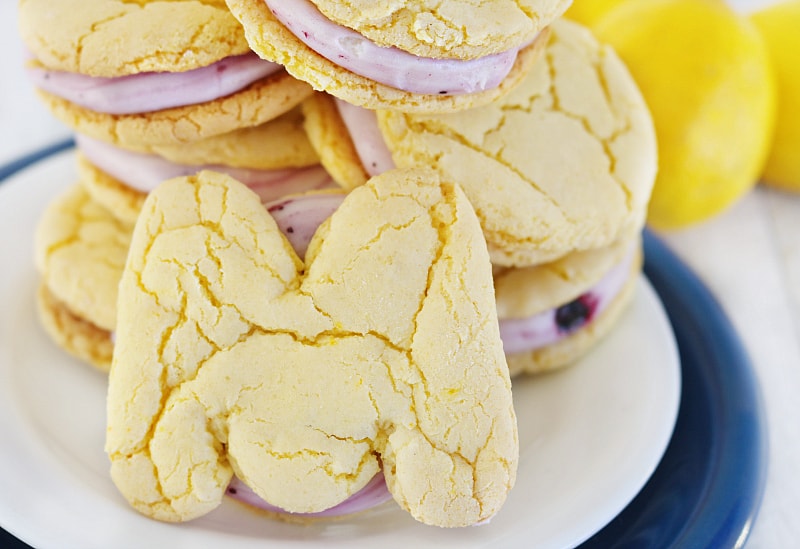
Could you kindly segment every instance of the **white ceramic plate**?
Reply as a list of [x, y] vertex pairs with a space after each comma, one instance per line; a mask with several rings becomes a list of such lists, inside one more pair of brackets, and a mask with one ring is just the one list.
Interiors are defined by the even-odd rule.
[[353, 518], [302, 526], [276, 522], [231, 500], [200, 520], [180, 525], [159, 523], [135, 513], [118, 494], [108, 475], [108, 462], [103, 450], [105, 423], [105, 376], [68, 357], [51, 343], [37, 323], [34, 294], [39, 281], [33, 263], [33, 234], [37, 220], [50, 199], [76, 180], [71, 149], [40, 161], [2, 183], [0, 197], [0, 409], [0, 525], [37, 548], [212, 547], [239, 548], [306, 547], [504, 547], [562, 548], [575, 546], [600, 529], [626, 506], [654, 471], [673, 431], [679, 401], [680, 371], [676, 345], [662, 305], [643, 276], [634, 300], [614, 332], [576, 366], [551, 375], [514, 380], [514, 394], [520, 434], [520, 462], [517, 483], [504, 507], [488, 525], [449, 531], [419, 524], [391, 503]]

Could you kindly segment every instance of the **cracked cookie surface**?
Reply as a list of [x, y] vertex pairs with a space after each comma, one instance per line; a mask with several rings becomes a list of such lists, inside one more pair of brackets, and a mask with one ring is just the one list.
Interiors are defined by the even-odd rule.
[[571, 252], [605, 246], [622, 236], [631, 236], [642, 226], [656, 171], [656, 144], [652, 120], [644, 100], [629, 73], [612, 49], [598, 43], [586, 28], [562, 19], [551, 25], [551, 37], [542, 57], [521, 85], [497, 103], [467, 112], [444, 115], [422, 115], [380, 110], [377, 116], [384, 136], [397, 166], [434, 165], [463, 187], [481, 221], [493, 262], [506, 266], [526, 266], [550, 261]]
[[77, 315], [106, 330], [113, 330], [116, 322], [116, 308], [117, 288], [125, 262], [134, 225], [121, 221], [108, 210], [93, 200], [81, 184], [75, 184], [49, 204], [38, 223], [35, 238], [36, 265], [44, 284], [55, 297]]
[[46, 68], [101, 77], [114, 77], [146, 72], [180, 72], [209, 65], [228, 56], [246, 53], [249, 49], [240, 26], [227, 9], [223, 0], [165, 0], [161, 1], [101, 0], [19, 0], [19, 27], [23, 42]]
[[264, 59], [282, 64], [291, 75], [307, 83], [315, 90], [325, 91], [350, 103], [372, 109], [394, 109], [405, 112], [454, 112], [487, 104], [503, 96], [520, 83], [534, 62], [540, 55], [548, 33], [545, 28], [533, 43], [521, 49], [508, 75], [496, 88], [474, 93], [454, 95], [436, 95], [412, 93], [388, 86], [346, 70], [318, 54], [293, 35], [271, 12], [263, 0], [227, 0], [228, 5], [235, 17], [241, 22], [251, 49]]
[[340, 208], [318, 230], [302, 262], [253, 193], [228, 177], [208, 172], [167, 182], [149, 196], [136, 227], [120, 290], [117, 342], [109, 381], [107, 447], [115, 484], [138, 511], [160, 520], [179, 521], [200, 516], [218, 505], [234, 473], [266, 501], [289, 511], [312, 512], [331, 507], [362, 488], [382, 468], [394, 499], [420, 521], [441, 526], [464, 526], [489, 518], [499, 509], [515, 480], [518, 445], [510, 382], [499, 336], [488, 255], [475, 214], [459, 187], [439, 181], [435, 173], [427, 170], [400, 170], [386, 173], [349, 194]]
[[471, 0], [428, 0], [381, 2], [366, 0], [352, 0], [345, 2], [330, 0], [312, 0], [319, 10], [329, 19], [340, 25], [356, 30], [360, 34], [385, 47], [396, 47], [422, 57], [439, 58], [471, 59], [512, 49], [532, 40], [537, 34], [563, 13], [570, 4], [570, 0], [494, 0], [478, 2]]

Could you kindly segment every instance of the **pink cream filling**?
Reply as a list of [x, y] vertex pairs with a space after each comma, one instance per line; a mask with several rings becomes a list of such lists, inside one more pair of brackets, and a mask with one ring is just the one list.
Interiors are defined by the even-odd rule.
[[324, 168], [318, 165], [301, 168], [293, 168], [269, 170], [238, 168], [215, 164], [194, 166], [177, 164], [156, 155], [128, 151], [78, 133], [76, 137], [77, 145], [86, 158], [99, 169], [133, 189], [146, 193], [150, 192], [163, 181], [179, 176], [192, 175], [205, 169], [227, 174], [245, 184], [260, 196], [262, 202], [268, 202], [287, 195], [322, 189], [337, 187]]
[[379, 46], [353, 30], [339, 25], [329, 20], [308, 0], [264, 0], [271, 12], [289, 31], [310, 48], [326, 59], [349, 71], [369, 79], [397, 89], [420, 94], [448, 95], [473, 93], [496, 88], [509, 73], [516, 59], [518, 49], [511, 50], [471, 60], [439, 59], [419, 57], [394, 47]]
[[389, 150], [379, 129], [375, 112], [371, 110], [356, 106], [338, 99], [334, 99], [339, 114], [347, 130], [350, 135], [358, 156], [365, 170], [369, 176], [374, 176], [394, 168], [395, 166]]
[[314, 194], [305, 196], [282, 198], [265, 204], [265, 206], [276, 222], [279, 228], [293, 247], [299, 257], [304, 258], [310, 241], [320, 225], [336, 211], [343, 201], [345, 195], [340, 193], [332, 193], [330, 194]]
[[254, 82], [282, 70], [280, 65], [262, 60], [254, 52], [241, 55], [228, 57], [208, 66], [184, 72], [152, 72], [112, 78], [96, 77], [62, 71], [55, 71], [39, 68], [28, 68], [28, 75], [35, 86], [64, 99], [96, 112], [119, 115], [151, 112], [169, 108], [198, 104], [224, 97], [241, 90]]
[[294, 516], [314, 518], [335, 517], [361, 512], [386, 502], [393, 498], [386, 487], [384, 474], [377, 474], [359, 491], [335, 506], [320, 512], [310, 513], [290, 513], [278, 507], [271, 505], [261, 498], [239, 479], [234, 477], [228, 486], [227, 495], [242, 502], [255, 507], [276, 513], [292, 514]]
[[[308, 196], [280, 199], [264, 205], [275, 220], [279, 228], [301, 258], [305, 256], [309, 243], [317, 229], [341, 204], [344, 199], [344, 194], [317, 194]], [[386, 486], [384, 475], [380, 473], [374, 476], [363, 488], [342, 502], [326, 510], [313, 513], [290, 513], [295, 516], [316, 518], [341, 516], [361, 512], [393, 499]], [[277, 513], [289, 513], [278, 507], [270, 504], [264, 500], [238, 478], [234, 477], [228, 486], [227, 495], [254, 507]]]
[[506, 355], [532, 351], [553, 344], [569, 336], [579, 329], [587, 325], [605, 310], [622, 289], [628, 279], [634, 254], [631, 249], [622, 261], [610, 269], [596, 285], [569, 303], [526, 318], [499, 320], [500, 334]]

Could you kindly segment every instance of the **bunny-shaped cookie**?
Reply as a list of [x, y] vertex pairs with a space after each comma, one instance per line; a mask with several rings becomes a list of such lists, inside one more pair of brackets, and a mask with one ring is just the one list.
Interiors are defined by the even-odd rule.
[[116, 344], [109, 382], [107, 447], [114, 482], [134, 507], [148, 516], [167, 521], [190, 520], [218, 506], [234, 474], [267, 502], [291, 512], [316, 512], [335, 505], [359, 490], [382, 469], [393, 498], [419, 521], [445, 527], [471, 525], [496, 514], [515, 480], [518, 444], [510, 381], [497, 325], [489, 257], [475, 213], [458, 186], [441, 181], [431, 170], [417, 169], [389, 171], [349, 194], [339, 208], [318, 230], [303, 261], [299, 258], [253, 192], [227, 176], [209, 172], [165, 182], [149, 196], [138, 220], [119, 292]]

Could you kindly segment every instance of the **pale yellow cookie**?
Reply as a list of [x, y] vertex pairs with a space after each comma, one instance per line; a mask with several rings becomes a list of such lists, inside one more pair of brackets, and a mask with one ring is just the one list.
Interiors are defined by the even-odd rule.
[[41, 284], [37, 293], [37, 306], [40, 320], [43, 328], [50, 338], [62, 349], [71, 355], [103, 372], [107, 372], [110, 367], [113, 351], [112, 333], [97, 326], [76, 315], [67, 307], [55, 298], [45, 285]]
[[149, 150], [163, 146], [171, 147], [213, 137], [242, 128], [260, 125], [285, 113], [296, 106], [313, 92], [306, 83], [294, 79], [283, 70], [273, 75], [255, 82], [243, 90], [228, 96], [200, 104], [171, 108], [147, 113], [115, 115], [96, 112], [41, 90], [36, 91], [45, 104], [56, 117], [77, 132], [127, 148], [139, 150]]
[[331, 0], [311, 0], [322, 14], [339, 25], [353, 29], [377, 44], [387, 47], [395, 47], [421, 57], [436, 58], [471, 59], [516, 48], [528, 42], [566, 10], [572, 0], [491, 0], [479, 2], [472, 0], [415, 0], [404, 2], [376, 2], [372, 0], [357, 0], [346, 2]]
[[82, 186], [75, 184], [59, 196], [47, 207], [39, 221], [35, 236], [35, 256], [37, 269], [41, 276], [42, 283], [52, 297], [49, 301], [56, 301], [69, 310], [71, 314], [107, 332], [113, 331], [116, 324], [117, 289], [127, 254], [133, 227], [120, 221], [110, 212], [92, 200]]
[[[188, 144], [147, 147], [143, 152], [160, 156], [177, 164], [198, 166], [198, 171], [204, 165], [220, 165], [238, 168], [259, 169], [269, 170], [311, 166], [318, 164], [319, 160], [314, 148], [310, 144], [303, 126], [303, 116], [299, 107], [275, 119], [255, 127], [242, 129]], [[78, 149], [77, 156], [79, 179], [93, 199], [123, 221], [131, 224], [135, 223], [147, 193], [133, 189], [103, 171], [93, 164]]]
[[228, 166], [255, 169], [280, 169], [292, 167], [304, 167], [317, 164], [319, 160], [317, 153], [308, 140], [303, 124], [304, 120], [301, 108], [296, 107], [288, 112], [257, 126], [243, 128], [185, 144], [169, 145], [156, 145], [134, 150], [156, 154], [178, 164], [191, 165], [218, 164]]
[[498, 315], [499, 319], [522, 319], [564, 306], [590, 292], [615, 268], [627, 267], [625, 281], [603, 309], [584, 324], [570, 332], [556, 342], [529, 351], [506, 353], [511, 376], [524, 373], [536, 374], [572, 365], [611, 331], [633, 297], [642, 266], [641, 240], [638, 235], [634, 238], [624, 238], [605, 248], [573, 253], [553, 262], [532, 267], [500, 269], [494, 275]]
[[209, 172], [165, 182], [149, 196], [136, 226], [120, 289], [116, 347], [109, 380], [107, 442], [113, 480], [136, 510], [163, 521], [187, 520], [207, 513], [219, 504], [233, 474], [267, 501], [293, 513], [327, 509], [357, 492], [382, 468], [395, 501], [418, 520], [440, 526], [464, 526], [486, 520], [498, 511], [515, 479], [519, 448], [510, 382], [498, 330], [488, 253], [474, 212], [461, 190], [427, 170], [390, 171], [351, 193], [318, 232], [304, 262], [299, 259], [255, 194], [230, 178]]
[[378, 111], [378, 123], [397, 166], [435, 165], [449, 179], [460, 183], [480, 218], [494, 263], [506, 266], [524, 266], [548, 262], [571, 252], [606, 246], [622, 236], [633, 234], [643, 225], [656, 171], [656, 139], [649, 111], [632, 77], [611, 48], [599, 44], [586, 28], [562, 19], [551, 25], [552, 34], [543, 56], [519, 87], [494, 104], [465, 112], [446, 115], [426, 115]]
[[239, 25], [227, 10], [224, 0], [181, 1], [172, 0], [152, 1], [97, 0], [18, 0], [18, 22], [20, 34], [27, 47], [44, 66], [50, 69], [103, 77], [114, 77], [146, 72], [181, 72], [209, 65], [223, 58], [248, 52], [249, 48]]
[[316, 151], [322, 164], [336, 183], [349, 190], [364, 184], [369, 179], [369, 175], [363, 165], [347, 130], [342, 121], [332, 96], [321, 92], [316, 92], [302, 103], [302, 110], [305, 117], [304, 127], [310, 142]]
[[98, 168], [86, 159], [80, 152], [76, 152], [76, 167], [81, 184], [90, 197], [92, 201], [101, 206], [122, 222], [131, 226], [135, 223], [146, 197], [146, 193], [140, 192], [127, 186]]
[[634, 247], [641, 247], [639, 234], [632, 237], [621, 238], [614, 242], [610, 246], [572, 253], [551, 262], [531, 267], [517, 268], [495, 268], [494, 279], [498, 316], [502, 318], [524, 318], [572, 301], [600, 281], [607, 272], [624, 260]]
[[540, 54], [548, 35], [547, 29], [543, 30], [532, 44], [521, 49], [508, 76], [495, 88], [475, 93], [455, 95], [436, 95], [412, 93], [388, 86], [348, 71], [316, 53], [296, 37], [274, 17], [263, 0], [226, 0], [232, 13], [243, 25], [247, 39], [252, 49], [263, 58], [283, 65], [289, 73], [300, 80], [307, 82], [316, 90], [325, 91], [350, 103], [373, 109], [394, 109], [406, 112], [436, 113], [460, 111], [495, 101], [517, 86]]
[[612, 330], [632, 299], [638, 282], [637, 273], [632, 275], [622, 290], [601, 315], [595, 318], [591, 323], [577, 331], [567, 338], [553, 344], [534, 351], [513, 354], [507, 356], [510, 375], [515, 376], [521, 374], [538, 374], [571, 365], [585, 355]]

